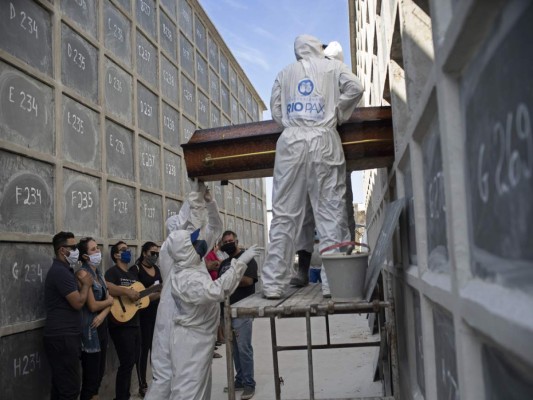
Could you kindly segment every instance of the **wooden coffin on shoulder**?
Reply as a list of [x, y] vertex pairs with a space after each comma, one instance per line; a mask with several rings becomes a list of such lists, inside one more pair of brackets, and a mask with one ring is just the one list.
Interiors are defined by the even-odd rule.
[[[276, 143], [283, 129], [274, 120], [264, 121], [195, 131], [188, 143], [182, 145], [188, 174], [189, 177], [208, 181], [256, 178], [272, 176], [274, 164]], [[392, 166], [394, 158], [392, 116], [390, 107], [365, 107], [356, 109], [349, 120], [338, 129], [343, 145], [348, 170], [359, 170]]]

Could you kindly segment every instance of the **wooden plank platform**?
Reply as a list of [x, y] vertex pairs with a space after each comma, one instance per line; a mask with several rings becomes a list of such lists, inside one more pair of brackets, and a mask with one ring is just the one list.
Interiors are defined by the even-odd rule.
[[320, 284], [311, 284], [302, 288], [290, 288], [286, 294], [280, 299], [276, 300], [270, 300], [263, 297], [261, 293], [257, 293], [231, 305], [231, 314], [232, 318], [243, 317], [270, 317], [275, 316], [284, 318], [297, 317], [303, 317], [308, 313], [312, 316], [321, 316], [329, 314], [342, 313], [365, 313], [378, 312], [380, 308], [388, 307], [390, 303], [381, 301], [367, 302], [337, 302], [331, 299], [325, 299], [323, 298]]

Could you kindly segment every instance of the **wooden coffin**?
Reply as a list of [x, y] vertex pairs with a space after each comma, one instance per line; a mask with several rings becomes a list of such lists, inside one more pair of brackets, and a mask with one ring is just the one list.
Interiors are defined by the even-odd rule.
[[[276, 143], [283, 129], [274, 120], [198, 130], [192, 136], [188, 143], [182, 145], [188, 176], [206, 181], [244, 179], [272, 176], [274, 164]], [[392, 116], [390, 107], [365, 107], [356, 109], [349, 120], [338, 129], [343, 145], [348, 170], [359, 170], [392, 166], [394, 158]]]

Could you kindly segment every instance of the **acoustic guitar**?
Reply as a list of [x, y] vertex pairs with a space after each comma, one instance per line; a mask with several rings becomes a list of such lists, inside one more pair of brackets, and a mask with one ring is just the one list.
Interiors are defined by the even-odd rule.
[[139, 292], [140, 296], [138, 300], [132, 301], [129, 297], [125, 295], [114, 298], [114, 302], [111, 308], [111, 314], [115, 321], [119, 323], [124, 323], [132, 319], [138, 310], [148, 307], [150, 303], [149, 294], [162, 290], [162, 285], [158, 284], [154, 285], [147, 289], [144, 286], [141, 282], [136, 282], [127, 288], [129, 288]]

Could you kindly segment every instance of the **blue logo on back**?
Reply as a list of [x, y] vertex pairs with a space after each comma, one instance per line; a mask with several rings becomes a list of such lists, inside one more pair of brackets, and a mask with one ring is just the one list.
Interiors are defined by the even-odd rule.
[[298, 84], [298, 91], [301, 95], [306, 96], [310, 95], [313, 92], [314, 88], [314, 83], [309, 79], [302, 79]]

